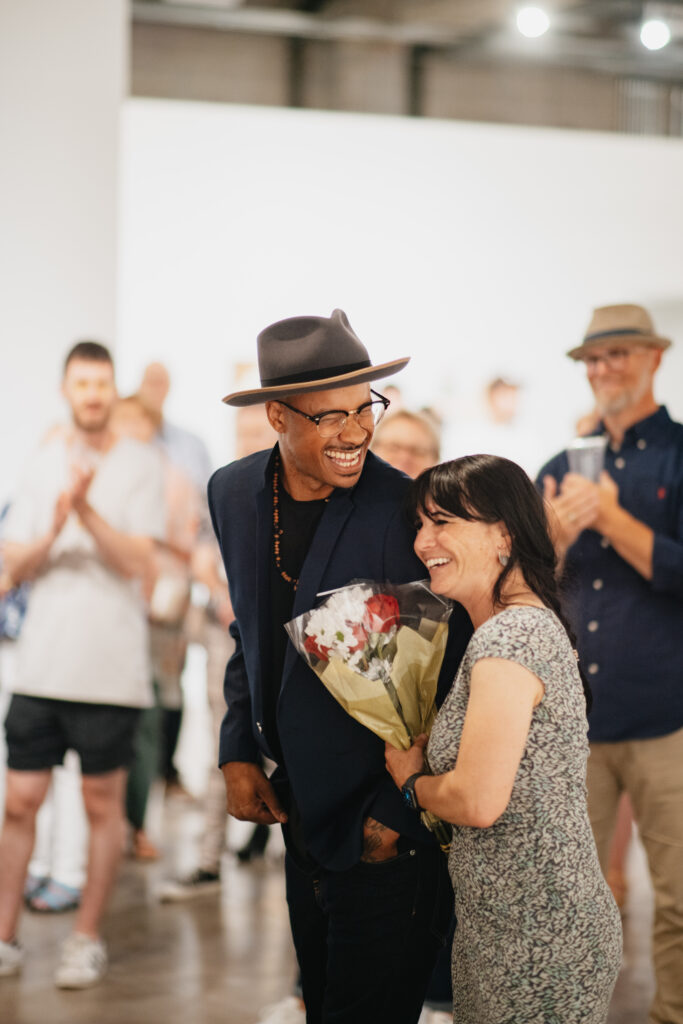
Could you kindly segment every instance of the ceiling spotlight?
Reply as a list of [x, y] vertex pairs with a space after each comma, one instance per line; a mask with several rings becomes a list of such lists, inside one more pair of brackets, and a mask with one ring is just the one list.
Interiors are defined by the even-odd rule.
[[545, 11], [538, 7], [532, 6], [527, 6], [520, 9], [517, 14], [516, 22], [519, 32], [526, 37], [531, 38], [536, 38], [544, 34], [548, 29], [550, 25], [550, 21], [548, 16]]
[[642, 24], [640, 35], [640, 40], [645, 47], [650, 50], [659, 50], [668, 44], [671, 38], [671, 32], [666, 22], [660, 19], [653, 18], [646, 21]]

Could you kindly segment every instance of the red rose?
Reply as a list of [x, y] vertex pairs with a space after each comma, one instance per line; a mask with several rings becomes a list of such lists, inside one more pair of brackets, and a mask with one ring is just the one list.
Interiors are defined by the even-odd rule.
[[353, 646], [349, 646], [349, 652], [352, 653], [362, 649], [365, 645], [367, 641], [367, 636], [366, 629], [360, 624], [349, 624], [347, 625], [351, 625], [352, 632], [357, 644]]
[[311, 635], [307, 635], [304, 642], [304, 648], [307, 653], [312, 654], [321, 660], [328, 661], [329, 647], [326, 647], [321, 644], [319, 645], [315, 637]]
[[395, 626], [399, 626], [400, 611], [398, 601], [392, 596], [384, 594], [375, 594], [366, 601], [366, 609], [364, 617], [364, 623], [369, 632], [382, 633], [387, 633]]

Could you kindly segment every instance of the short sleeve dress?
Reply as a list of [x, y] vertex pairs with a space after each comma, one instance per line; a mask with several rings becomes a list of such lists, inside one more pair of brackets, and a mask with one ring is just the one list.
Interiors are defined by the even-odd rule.
[[490, 657], [518, 662], [539, 677], [546, 689], [542, 700], [534, 710], [530, 730], [508, 807], [490, 828], [455, 827], [448, 865], [454, 888], [457, 923], [453, 951], [454, 1022], [466, 1024], [604, 1024], [621, 960], [622, 937], [619, 913], [600, 869], [586, 808], [585, 774], [588, 749], [584, 696], [574, 653], [562, 624], [550, 609], [522, 605], [504, 610], [480, 626], [473, 635], [452, 688], [435, 721], [427, 751], [433, 773], [442, 774], [455, 766], [469, 697], [471, 674], [476, 661]]

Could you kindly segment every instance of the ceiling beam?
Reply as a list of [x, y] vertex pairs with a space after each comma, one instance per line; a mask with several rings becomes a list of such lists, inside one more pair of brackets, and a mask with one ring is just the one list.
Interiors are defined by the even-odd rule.
[[[134, 0], [132, 9], [135, 22], [188, 26], [232, 32], [241, 32], [301, 39], [387, 43], [443, 52], [459, 60], [506, 60], [539, 65], [580, 68], [614, 76], [683, 83], [683, 42], [672, 41], [664, 50], [651, 53], [642, 48], [632, 24], [611, 37], [592, 35], [585, 24], [577, 24], [579, 18], [591, 18], [596, 9], [618, 6], [623, 16], [626, 6], [633, 7], [632, 0], [587, 3], [568, 0], [558, 4], [556, 31], [536, 40], [525, 39], [511, 26], [487, 19], [475, 27], [471, 18], [469, 30], [427, 21], [388, 21], [372, 17], [332, 16], [328, 12], [341, 9], [352, 10], [351, 1], [325, 3], [320, 0], [310, 0], [310, 5], [324, 8], [324, 14], [289, 8], [201, 5], [189, 2], [160, 2], [156, 0]], [[438, 0], [410, 1], [393, 0], [403, 13], [447, 6]], [[462, 8], [476, 6], [491, 17], [500, 0], [462, 0]], [[378, 11], [388, 0], [364, 0], [363, 8]]]

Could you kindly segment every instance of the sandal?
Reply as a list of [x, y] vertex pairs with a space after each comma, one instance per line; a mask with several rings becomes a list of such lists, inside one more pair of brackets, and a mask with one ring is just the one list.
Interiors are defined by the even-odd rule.
[[59, 913], [69, 911], [78, 907], [80, 903], [81, 895], [81, 890], [63, 884], [53, 879], [48, 879], [39, 891], [26, 901], [28, 906], [32, 911], [43, 913]]
[[47, 876], [37, 876], [30, 873], [26, 876], [23, 892], [23, 899], [27, 902], [39, 893], [48, 881]]

